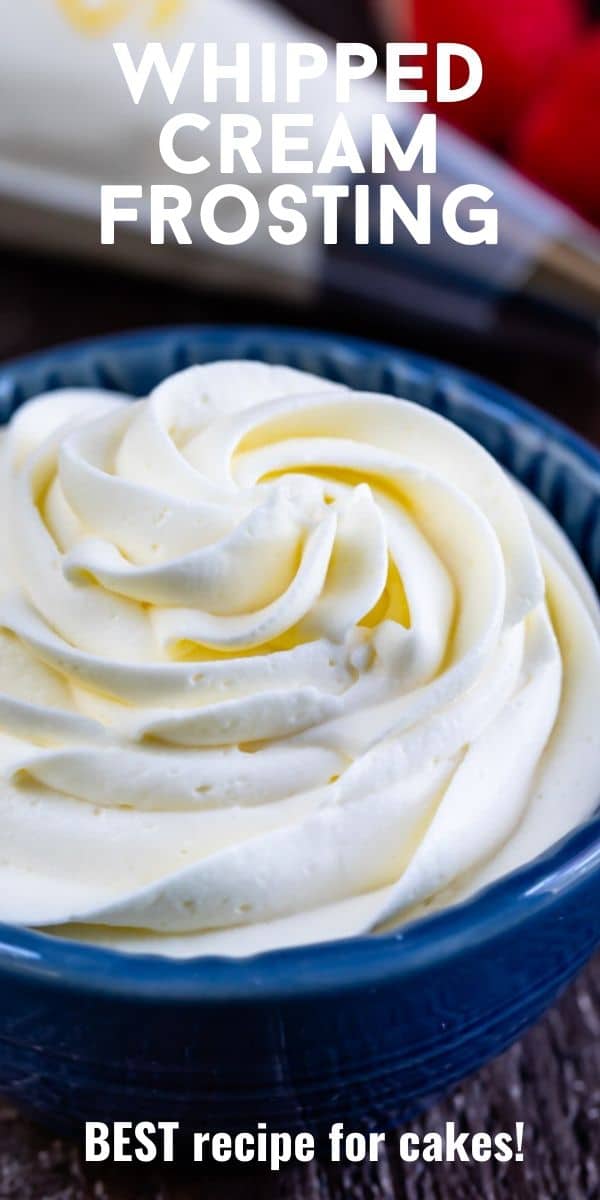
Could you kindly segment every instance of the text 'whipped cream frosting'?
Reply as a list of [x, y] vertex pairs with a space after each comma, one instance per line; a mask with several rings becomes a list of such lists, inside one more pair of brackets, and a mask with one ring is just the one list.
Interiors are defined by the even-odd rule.
[[0, 920], [135, 951], [237, 954], [370, 931], [461, 896], [537, 854], [591, 813], [600, 795], [600, 614], [593, 588], [560, 529], [478, 444], [450, 422], [414, 404], [381, 395], [353, 392], [288, 368], [233, 362], [194, 367], [167, 380], [144, 401], [91, 390], [59, 391], [21, 407], [3, 436], [0, 481], [5, 518], [0, 545]]

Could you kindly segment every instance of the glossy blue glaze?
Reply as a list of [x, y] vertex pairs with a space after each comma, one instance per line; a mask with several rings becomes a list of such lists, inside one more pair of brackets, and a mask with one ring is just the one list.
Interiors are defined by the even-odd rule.
[[[85, 1119], [173, 1119], [197, 1129], [248, 1127], [263, 1119], [282, 1129], [322, 1128], [334, 1120], [380, 1128], [392, 1126], [510, 1044], [555, 998], [600, 941], [600, 817], [595, 817], [547, 854], [463, 904], [392, 934], [266, 954], [242, 961], [212, 958], [185, 962], [123, 956], [0, 925], [0, 1090], [54, 1125], [73, 1128]], [[0, 372], [0, 419], [5, 420], [24, 399], [44, 390], [69, 385], [103, 386], [141, 395], [167, 375], [190, 364], [224, 358], [253, 358], [296, 366], [360, 388], [405, 396], [452, 418], [477, 437], [545, 502], [566, 529], [598, 585], [600, 578], [600, 454], [551, 419], [477, 378], [411, 354], [342, 337], [265, 329], [192, 327], [130, 335], [62, 348], [9, 365]]]

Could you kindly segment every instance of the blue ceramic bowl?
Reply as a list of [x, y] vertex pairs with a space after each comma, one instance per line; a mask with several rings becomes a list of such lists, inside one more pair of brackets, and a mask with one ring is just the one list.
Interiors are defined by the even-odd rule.
[[[184, 962], [130, 957], [0, 925], [0, 1090], [53, 1125], [76, 1127], [83, 1119], [171, 1119], [199, 1129], [250, 1128], [263, 1119], [280, 1129], [321, 1129], [335, 1120], [381, 1128], [390, 1127], [503, 1049], [542, 1013], [591, 954], [600, 939], [600, 817], [595, 817], [542, 857], [460, 905], [391, 934], [265, 954], [242, 961], [208, 958]], [[224, 358], [252, 358], [299, 367], [354, 386], [407, 397], [447, 415], [477, 437], [553, 511], [577, 547], [597, 584], [600, 579], [600, 455], [547, 417], [474, 377], [407, 353], [339, 337], [265, 329], [182, 328], [111, 338], [45, 353], [5, 367], [0, 374], [0, 418], [5, 420], [22, 401], [41, 391], [67, 385], [101, 386], [141, 395], [167, 375], [190, 364]]]

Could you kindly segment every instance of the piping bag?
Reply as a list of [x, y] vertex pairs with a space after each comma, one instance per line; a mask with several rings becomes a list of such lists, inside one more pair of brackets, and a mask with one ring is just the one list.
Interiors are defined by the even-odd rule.
[[[324, 178], [270, 174], [270, 111], [313, 114], [309, 157], [317, 161], [341, 106], [368, 164], [372, 113], [385, 112], [405, 142], [419, 118], [416, 104], [388, 104], [382, 76], [356, 81], [347, 105], [336, 104], [334, 44], [298, 23], [278, 6], [262, 0], [30, 0], [9, 7], [0, 44], [0, 240], [9, 245], [86, 257], [195, 285], [258, 294], [298, 304], [363, 302], [383, 313], [489, 333], [506, 301], [533, 298], [597, 347], [600, 327], [600, 236], [582, 220], [466, 138], [443, 124], [438, 129], [437, 174], [401, 173], [392, 165], [378, 176], [338, 174]], [[142, 200], [138, 225], [119, 224], [114, 245], [100, 245], [100, 185], [138, 182], [148, 197], [151, 184], [180, 182], [192, 191], [196, 213], [205, 193], [225, 180], [219, 173], [219, 110], [254, 114], [263, 122], [262, 173], [227, 179], [254, 190], [265, 217], [255, 237], [231, 248], [213, 244], [190, 216], [191, 245], [151, 245]], [[217, 42], [220, 63], [233, 63], [236, 43], [276, 43], [282, 70], [286, 42], [317, 41], [329, 51], [330, 69], [323, 76], [304, 82], [300, 104], [288, 105], [280, 98], [271, 106], [260, 99], [260, 58], [257, 53], [251, 103], [236, 105], [233, 85], [220, 84], [220, 105], [203, 105], [198, 67], [191, 63], [172, 108], [154, 74], [138, 105], [133, 104], [113, 48], [113, 41], [126, 42], [137, 64], [148, 41], [160, 41], [171, 64], [182, 42]], [[355, 245], [353, 194], [356, 183], [395, 184], [410, 205], [419, 182], [432, 186], [432, 244], [418, 246], [399, 225], [393, 246]], [[303, 185], [315, 182], [348, 184], [350, 196], [340, 203], [337, 244], [324, 246], [322, 216], [308, 195], [308, 236], [297, 246], [277, 246], [268, 236], [267, 194], [279, 183]], [[448, 238], [440, 219], [442, 200], [455, 187], [477, 181], [492, 189], [499, 222], [499, 244], [465, 247]], [[203, 174], [175, 178], [162, 161], [158, 148], [160, 130], [174, 113], [205, 112], [212, 124], [202, 136], [202, 151], [213, 165]], [[198, 131], [193, 131], [189, 154], [198, 153]]]

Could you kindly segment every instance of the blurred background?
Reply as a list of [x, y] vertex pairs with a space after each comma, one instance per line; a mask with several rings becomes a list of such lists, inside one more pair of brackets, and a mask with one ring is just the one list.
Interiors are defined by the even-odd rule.
[[[477, 49], [484, 63], [484, 85], [470, 102], [445, 107], [439, 120], [454, 122], [440, 136], [440, 174], [449, 185], [475, 180], [493, 187], [500, 202], [501, 253], [489, 257], [465, 247], [357, 248], [343, 222], [339, 247], [320, 250], [307, 287], [293, 258], [267, 273], [264, 264], [241, 255], [237, 264], [177, 247], [175, 255], [125, 240], [112, 251], [100, 246], [95, 200], [101, 182], [115, 182], [130, 161], [132, 181], [153, 169], [141, 156], [135, 127], [125, 128], [119, 141], [119, 114], [110, 110], [110, 88], [92, 75], [100, 60], [86, 57], [103, 38], [107, 55], [113, 36], [129, 40], [130, 24], [144, 13], [143, 40], [161, 37], [161, 21], [176, 45], [188, 38], [195, 10], [198, 41], [207, 37], [204, 22], [226, 14], [225, 0], [29, 0], [5, 16], [0, 63], [0, 243], [3, 286], [0, 296], [0, 358], [4, 359], [62, 341], [140, 326], [209, 321], [270, 323], [321, 327], [388, 341], [456, 362], [516, 390], [600, 443], [600, 5], [597, 0], [339, 0], [288, 0], [278, 6], [258, 0], [229, 0], [237, 40], [297, 39], [296, 20], [332, 39], [364, 41], [382, 48], [386, 40], [466, 42]], [[81, 56], [65, 40], [66, 70], [60, 59], [63, 38], [80, 38]], [[110, 161], [114, 144], [121, 161]]]

